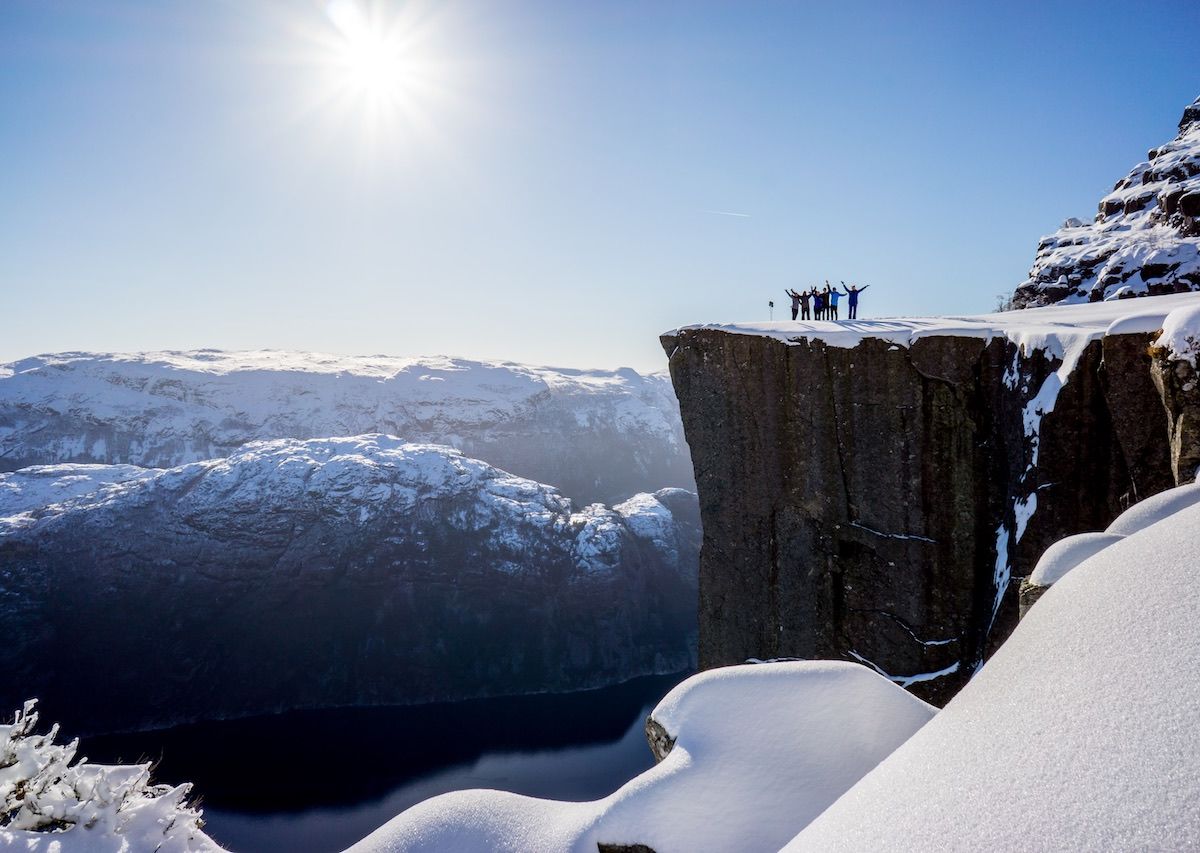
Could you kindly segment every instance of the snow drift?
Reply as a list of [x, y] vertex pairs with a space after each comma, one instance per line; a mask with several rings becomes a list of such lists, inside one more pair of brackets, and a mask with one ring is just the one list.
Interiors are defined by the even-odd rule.
[[436, 797], [406, 811], [354, 847], [354, 853], [399, 853], [403, 851], [594, 851], [598, 848], [644, 845], [658, 851], [774, 851], [846, 789], [929, 720], [935, 710], [861, 665], [835, 662], [785, 662], [714, 669], [693, 677], [676, 687], [653, 711], [651, 718], [675, 742], [663, 761], [601, 801], [583, 803], [552, 802], [495, 791], [463, 791]]

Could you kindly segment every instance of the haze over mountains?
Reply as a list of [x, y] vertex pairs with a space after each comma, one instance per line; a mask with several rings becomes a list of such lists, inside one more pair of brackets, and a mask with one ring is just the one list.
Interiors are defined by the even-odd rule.
[[[47, 355], [0, 367], [0, 447], [8, 473], [0, 474], [0, 623], [9, 637], [1, 701], [11, 705], [35, 694], [78, 731], [118, 730], [303, 707], [433, 701], [509, 693], [580, 689], [694, 666], [696, 570], [700, 535], [695, 495], [688, 491], [690, 464], [667, 379], [621, 371], [570, 371], [444, 359], [341, 358], [308, 354], [203, 352], [145, 355]], [[506, 460], [516, 471], [502, 469], [470, 454]], [[551, 483], [519, 474], [530, 469]]]

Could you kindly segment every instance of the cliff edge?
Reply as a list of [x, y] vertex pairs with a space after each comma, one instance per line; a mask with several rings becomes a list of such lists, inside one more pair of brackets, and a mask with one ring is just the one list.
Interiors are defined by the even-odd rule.
[[1173, 313], [1195, 314], [1200, 294], [1175, 295], [966, 317], [685, 327], [662, 335], [695, 467], [704, 535], [700, 571], [700, 666], [705, 668], [759, 658], [851, 659], [864, 663], [930, 701], [942, 703], [955, 693], [1016, 623], [1016, 576], [1027, 575], [1048, 545], [1069, 534], [1102, 529], [1129, 505], [1192, 477], [1181, 457], [1190, 444], [1176, 439], [1195, 418], [1194, 384], [1177, 380], [1190, 368], [1177, 351], [1153, 344]]

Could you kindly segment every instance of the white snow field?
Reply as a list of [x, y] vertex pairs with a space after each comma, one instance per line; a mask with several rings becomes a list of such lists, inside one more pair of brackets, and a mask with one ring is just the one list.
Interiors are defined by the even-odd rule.
[[0, 725], [0, 848], [45, 853], [213, 853], [222, 849], [201, 830], [200, 812], [187, 803], [191, 786], [150, 785], [150, 765], [93, 765], [82, 761], [73, 763], [79, 743], [56, 744], [57, 725], [41, 736], [35, 733], [38, 717], [32, 701], [16, 714], [11, 724]]
[[1195, 625], [1200, 602], [1196, 555], [1200, 552], [1200, 506], [1192, 504], [1172, 514], [1144, 513], [1145, 526], [1087, 559], [1046, 592], [979, 674], [926, 726], [864, 778], [793, 840], [788, 851], [1109, 850], [1194, 850], [1200, 838], [1200, 673], [1200, 633]]
[[598, 844], [645, 844], [657, 851], [774, 851], [930, 719], [936, 710], [865, 667], [846, 662], [780, 662], [713, 669], [693, 677], [673, 689], [651, 715], [677, 741], [664, 760], [600, 801], [579, 803], [552, 802], [498, 791], [463, 791], [436, 797], [409, 809], [350, 849], [356, 853], [398, 853], [402, 851], [596, 851]]

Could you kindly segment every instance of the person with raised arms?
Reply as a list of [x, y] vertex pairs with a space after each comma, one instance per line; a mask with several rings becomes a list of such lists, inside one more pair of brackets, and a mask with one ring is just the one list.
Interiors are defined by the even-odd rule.
[[849, 319], [857, 319], [857, 310], [859, 299], [859, 294], [871, 285], [859, 287], [852, 285], [847, 287], [844, 281], [841, 283], [849, 300], [849, 309], [848, 311]]

